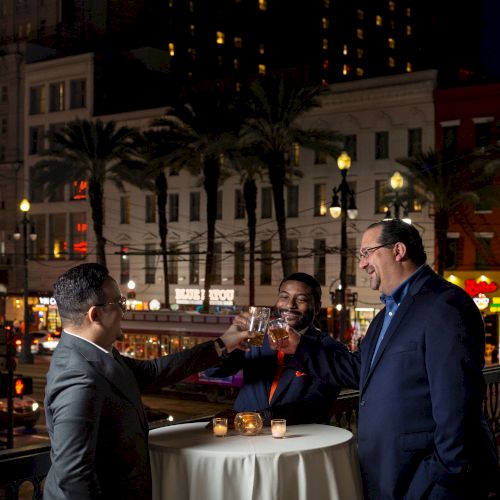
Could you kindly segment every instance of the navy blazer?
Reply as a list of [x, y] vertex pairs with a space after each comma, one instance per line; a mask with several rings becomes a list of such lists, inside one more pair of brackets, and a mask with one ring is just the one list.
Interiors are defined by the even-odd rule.
[[220, 362], [213, 342], [205, 342], [185, 351], [156, 359], [144, 361], [121, 357], [116, 350], [114, 358], [83, 339], [63, 332], [58, 346], [53, 355], [48, 373], [45, 394], [45, 408], [47, 425], [51, 441], [51, 457], [52, 465], [45, 482], [44, 500], [67, 500], [112, 499], [149, 500], [151, 496], [151, 480], [148, 447], [148, 426], [139, 391], [157, 383], [170, 384]]
[[290, 364], [297, 369], [303, 369], [344, 386], [359, 388], [360, 394], [358, 429], [358, 448], [366, 497], [373, 500], [404, 499], [481, 499], [479, 490], [498, 474], [496, 448], [484, 418], [482, 407], [485, 388], [482, 370], [484, 363], [484, 325], [478, 308], [464, 291], [441, 278], [426, 266], [415, 279], [392, 320], [371, 367], [370, 363], [384, 318], [384, 309], [372, 321], [357, 353], [330, 352], [306, 338], [302, 340]]
[[[308, 374], [306, 370], [300, 371], [291, 368], [285, 367], [271, 401], [269, 402], [270, 389], [276, 373], [277, 365], [277, 354], [269, 347], [268, 340], [266, 335], [262, 348], [252, 347], [250, 352], [236, 351], [226, 358], [219, 367], [211, 369], [206, 372], [209, 376], [224, 377], [234, 374], [242, 368], [244, 382], [235, 401], [233, 409], [237, 411], [262, 411], [266, 419], [277, 418], [285, 418], [290, 424], [309, 423], [328, 423], [331, 405], [338, 395], [340, 388], [337, 384], [321, 380]], [[334, 350], [348, 351], [343, 345], [311, 325], [302, 336], [316, 340], [322, 345]], [[288, 356], [284, 356], [286, 364]]]

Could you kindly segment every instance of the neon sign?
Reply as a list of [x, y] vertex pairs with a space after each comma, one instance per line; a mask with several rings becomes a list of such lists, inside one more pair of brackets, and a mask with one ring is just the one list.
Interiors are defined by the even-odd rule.
[[474, 297], [480, 294], [492, 293], [496, 291], [498, 287], [497, 283], [492, 281], [488, 283], [484, 281], [477, 282], [472, 279], [468, 279], [470, 280], [465, 280], [465, 290], [470, 296]]

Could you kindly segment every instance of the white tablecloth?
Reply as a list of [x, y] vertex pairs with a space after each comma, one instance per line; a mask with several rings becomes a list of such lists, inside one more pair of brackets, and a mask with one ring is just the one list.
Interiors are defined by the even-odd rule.
[[232, 429], [225, 438], [214, 437], [204, 422], [171, 426], [151, 431], [149, 439], [153, 482], [153, 500], [351, 500], [362, 499], [362, 489], [356, 447], [352, 434], [346, 430], [332, 426], [312, 424], [308, 425], [288, 426], [286, 438], [282, 439], [273, 439], [269, 428], [264, 428], [261, 434], [253, 437], [241, 436]]

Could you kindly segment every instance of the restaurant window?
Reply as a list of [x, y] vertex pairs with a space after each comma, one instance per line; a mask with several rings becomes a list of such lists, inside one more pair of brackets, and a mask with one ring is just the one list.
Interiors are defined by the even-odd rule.
[[234, 285], [243, 285], [245, 282], [245, 264], [246, 260], [245, 251], [245, 241], [236, 241], [234, 244]]
[[326, 192], [326, 183], [319, 183], [314, 185], [314, 216], [322, 216], [326, 215], [327, 211]]
[[54, 260], [64, 259], [67, 252], [66, 229], [66, 214], [58, 214], [49, 214], [49, 259], [56, 259]]
[[222, 242], [215, 242], [214, 247], [213, 273], [212, 276], [212, 283], [220, 285], [222, 282]]
[[44, 126], [33, 126], [29, 128], [29, 154], [34, 155], [42, 153], [44, 144]]
[[325, 285], [326, 277], [326, 257], [325, 253], [326, 249], [326, 241], [323, 239], [314, 239], [314, 276], [318, 281], [321, 285]]
[[299, 213], [299, 185], [288, 185], [287, 188], [287, 216], [290, 218], [294, 217], [298, 217]]
[[375, 132], [375, 159], [385, 159], [389, 158], [389, 131], [384, 131], [380, 132]]
[[156, 196], [153, 194], [149, 194], [145, 196], [145, 222], [148, 223], [155, 223], [156, 221]]
[[70, 81], [70, 109], [86, 108], [86, 79], [75, 79]]
[[448, 155], [453, 155], [457, 154], [458, 150], [458, 132], [459, 126], [444, 126], [443, 129], [443, 148], [444, 152]]
[[243, 193], [244, 192], [240, 189], [236, 189], [235, 192], [235, 219], [244, 219], [245, 217], [245, 201]]
[[200, 192], [190, 192], [190, 221], [199, 221], [200, 219]]
[[357, 135], [355, 134], [349, 134], [344, 136], [344, 149], [350, 157], [352, 162], [357, 160]]
[[453, 270], [457, 269], [461, 266], [462, 262], [463, 254], [463, 239], [460, 238], [458, 233], [452, 235], [455, 237], [447, 236], [446, 244], [445, 265], [445, 269], [449, 270]]
[[178, 222], [179, 220], [179, 194], [177, 193], [170, 193], [169, 195], [168, 208], [167, 206], [169, 217], [169, 222]]
[[38, 86], [30, 87], [29, 92], [29, 114], [32, 115], [40, 114], [45, 112], [45, 88], [42, 84]]
[[272, 218], [272, 191], [271, 187], [262, 187], [261, 190], [261, 218]]
[[287, 251], [287, 260], [285, 264], [285, 275], [287, 275], [298, 271], [298, 239], [286, 239]]
[[63, 111], [65, 108], [65, 84], [62, 80], [58, 82], [54, 82], [49, 85], [49, 111], [54, 112]]
[[189, 284], [199, 284], [199, 243], [189, 243]]
[[223, 192], [222, 190], [218, 190], [217, 194], [216, 213], [216, 219], [218, 220], [222, 220], [223, 216]]
[[69, 219], [69, 259], [85, 259], [87, 256], [88, 247], [87, 246], [87, 222], [86, 213], [83, 212], [79, 213], [71, 213]]
[[415, 157], [421, 153], [422, 153], [422, 128], [414, 128], [412, 129], [408, 129], [408, 157]]
[[30, 254], [30, 258], [38, 260], [46, 260], [46, 214], [30, 214], [29, 217], [32, 224], [32, 230], [36, 233], [37, 237], [35, 241], [30, 240], [31, 248]]
[[156, 245], [153, 243], [149, 243], [145, 245], [145, 284], [155, 284], [156, 266], [157, 259], [156, 250]]
[[129, 249], [128, 245], [120, 245], [120, 284], [127, 284], [130, 279], [130, 257], [128, 254]]
[[491, 144], [492, 140], [492, 122], [486, 122], [482, 123], [475, 123], [475, 144], [477, 148], [485, 147]]
[[177, 243], [170, 243], [168, 253], [168, 280], [169, 284], [177, 284], [178, 282], [179, 253], [179, 251]]
[[87, 194], [88, 182], [83, 180], [81, 181], [73, 181], [71, 184], [71, 191], [70, 200], [74, 201], [85, 200], [87, 199]]
[[271, 285], [272, 277], [272, 266], [273, 262], [272, 251], [272, 240], [261, 240], [261, 255], [260, 278], [260, 285]]
[[120, 199], [120, 224], [130, 224], [130, 196], [121, 196]]

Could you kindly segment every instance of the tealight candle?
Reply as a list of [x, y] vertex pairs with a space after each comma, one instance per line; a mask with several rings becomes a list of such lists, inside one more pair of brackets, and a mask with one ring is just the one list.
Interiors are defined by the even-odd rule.
[[228, 427], [227, 418], [220, 417], [217, 417], [213, 418], [213, 432], [215, 436], [220, 437], [224, 437], [227, 433]]
[[271, 422], [271, 426], [272, 436], [275, 438], [282, 438], [285, 436], [286, 432], [286, 420], [284, 419], [272, 419]]

